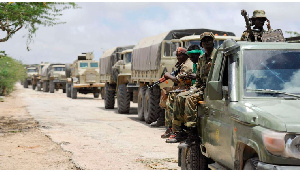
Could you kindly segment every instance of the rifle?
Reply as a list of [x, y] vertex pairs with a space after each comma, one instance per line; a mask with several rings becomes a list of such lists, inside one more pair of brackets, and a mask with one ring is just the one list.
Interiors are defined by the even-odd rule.
[[242, 9], [244, 10], [241, 10], [241, 14], [244, 18], [246, 23], [247, 32], [249, 33], [249, 38], [252, 40], [250, 41], [254, 41], [254, 36], [252, 32], [251, 26], [249, 20], [249, 18], [247, 14], [246, 10]]
[[[161, 83], [165, 82], [167, 80], [165, 79], [167, 78], [163, 77], [158, 80], [159, 81], [154, 82], [154, 84], [150, 86], [148, 85], [146, 86], [150, 89], [151, 89], [155, 86], [160, 84]], [[180, 71], [181, 67], [177, 67], [179, 68], [177, 69], [172, 72], [171, 73], [172, 76], [177, 76]]]

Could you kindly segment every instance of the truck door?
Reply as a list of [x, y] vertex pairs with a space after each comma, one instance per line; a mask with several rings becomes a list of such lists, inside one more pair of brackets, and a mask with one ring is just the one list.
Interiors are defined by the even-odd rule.
[[[208, 112], [207, 122], [204, 128], [204, 132], [206, 143], [204, 143], [206, 147], [208, 153], [211, 158], [219, 162], [226, 167], [233, 168], [233, 163], [231, 151], [231, 146], [233, 130], [233, 124], [232, 120], [230, 120], [229, 116], [227, 102], [228, 104], [228, 96], [226, 97], [227, 94], [223, 94], [223, 100], [210, 100], [208, 95], [206, 100], [206, 104], [209, 108], [209, 114]], [[219, 50], [216, 54], [215, 59], [215, 63], [213, 60], [214, 65], [211, 70], [212, 74], [209, 76], [208, 81], [221, 81], [222, 85], [222, 89], [223, 93], [228, 91], [228, 60], [223, 57], [223, 51]]]

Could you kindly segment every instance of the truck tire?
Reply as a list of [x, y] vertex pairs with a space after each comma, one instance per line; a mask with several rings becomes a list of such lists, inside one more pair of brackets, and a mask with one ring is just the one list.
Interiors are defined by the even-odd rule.
[[77, 99], [77, 89], [73, 87], [73, 83], [71, 86], [71, 98], [73, 99]]
[[144, 121], [144, 108], [143, 104], [145, 96], [145, 94], [147, 87], [145, 86], [141, 87], [140, 88], [138, 94], [138, 118], [140, 121]]
[[105, 87], [105, 109], [114, 109], [115, 101], [115, 91], [112, 85], [110, 84], [106, 84]]
[[55, 87], [53, 80], [50, 80], [49, 87], [50, 93], [54, 93], [54, 88], [55, 90], [54, 86]]
[[102, 98], [104, 101], [105, 97], [105, 87], [102, 87], [100, 92], [101, 96], [101, 100]]
[[28, 82], [29, 81], [25, 80], [23, 86], [24, 88], [28, 88]]
[[159, 87], [155, 87], [152, 89], [147, 89], [145, 94], [144, 103], [143, 101], [144, 107], [144, 116], [145, 122], [149, 124], [157, 120], [160, 115], [162, 110], [159, 105], [160, 100], [160, 96], [161, 92]]
[[41, 84], [39, 80], [37, 83], [37, 91], [41, 91]]
[[66, 89], [63, 89], [63, 93], [66, 93]]
[[43, 84], [43, 92], [49, 92], [49, 86], [47, 81], [44, 81]]
[[67, 97], [71, 98], [71, 84], [66, 84], [66, 93]]
[[95, 98], [99, 98], [99, 93], [93, 93], [94, 97]]
[[256, 170], [257, 166], [257, 163], [259, 159], [257, 158], [259, 157], [254, 157], [256, 158], [251, 158], [247, 160], [243, 168], [243, 170]]
[[[188, 170], [208, 170], [208, 163], [206, 157], [201, 153], [200, 146], [199, 144], [193, 144], [187, 148], [185, 158], [186, 156], [185, 163], [182, 163], [181, 169]], [[186, 166], [183, 166], [183, 164], [186, 164]]]
[[65, 64], [65, 72], [66, 78], [70, 78], [71, 72], [70, 64]]
[[127, 92], [127, 88], [125, 84], [121, 84], [120, 86], [119, 84], [117, 95], [118, 111], [121, 114], [128, 114], [130, 109], [130, 96], [131, 96], [129, 92]]

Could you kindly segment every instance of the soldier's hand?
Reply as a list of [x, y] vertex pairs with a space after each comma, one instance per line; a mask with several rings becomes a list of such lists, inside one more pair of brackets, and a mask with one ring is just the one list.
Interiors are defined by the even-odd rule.
[[166, 80], [170, 78], [171, 76], [172, 75], [168, 72], [167, 71], [164, 75], [164, 77]]
[[193, 79], [192, 80], [196, 79], [196, 74], [195, 73], [191, 73], [187, 76], [189, 79]]

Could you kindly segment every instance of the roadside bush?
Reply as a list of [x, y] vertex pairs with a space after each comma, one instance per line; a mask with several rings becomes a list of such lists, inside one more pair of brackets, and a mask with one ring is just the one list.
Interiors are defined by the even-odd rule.
[[0, 58], [0, 96], [4, 96], [7, 95], [13, 91], [14, 86], [17, 81], [21, 81], [25, 79], [26, 77], [26, 71], [24, 68], [24, 67], [21, 62], [14, 59], [5, 55], [1, 55]]

